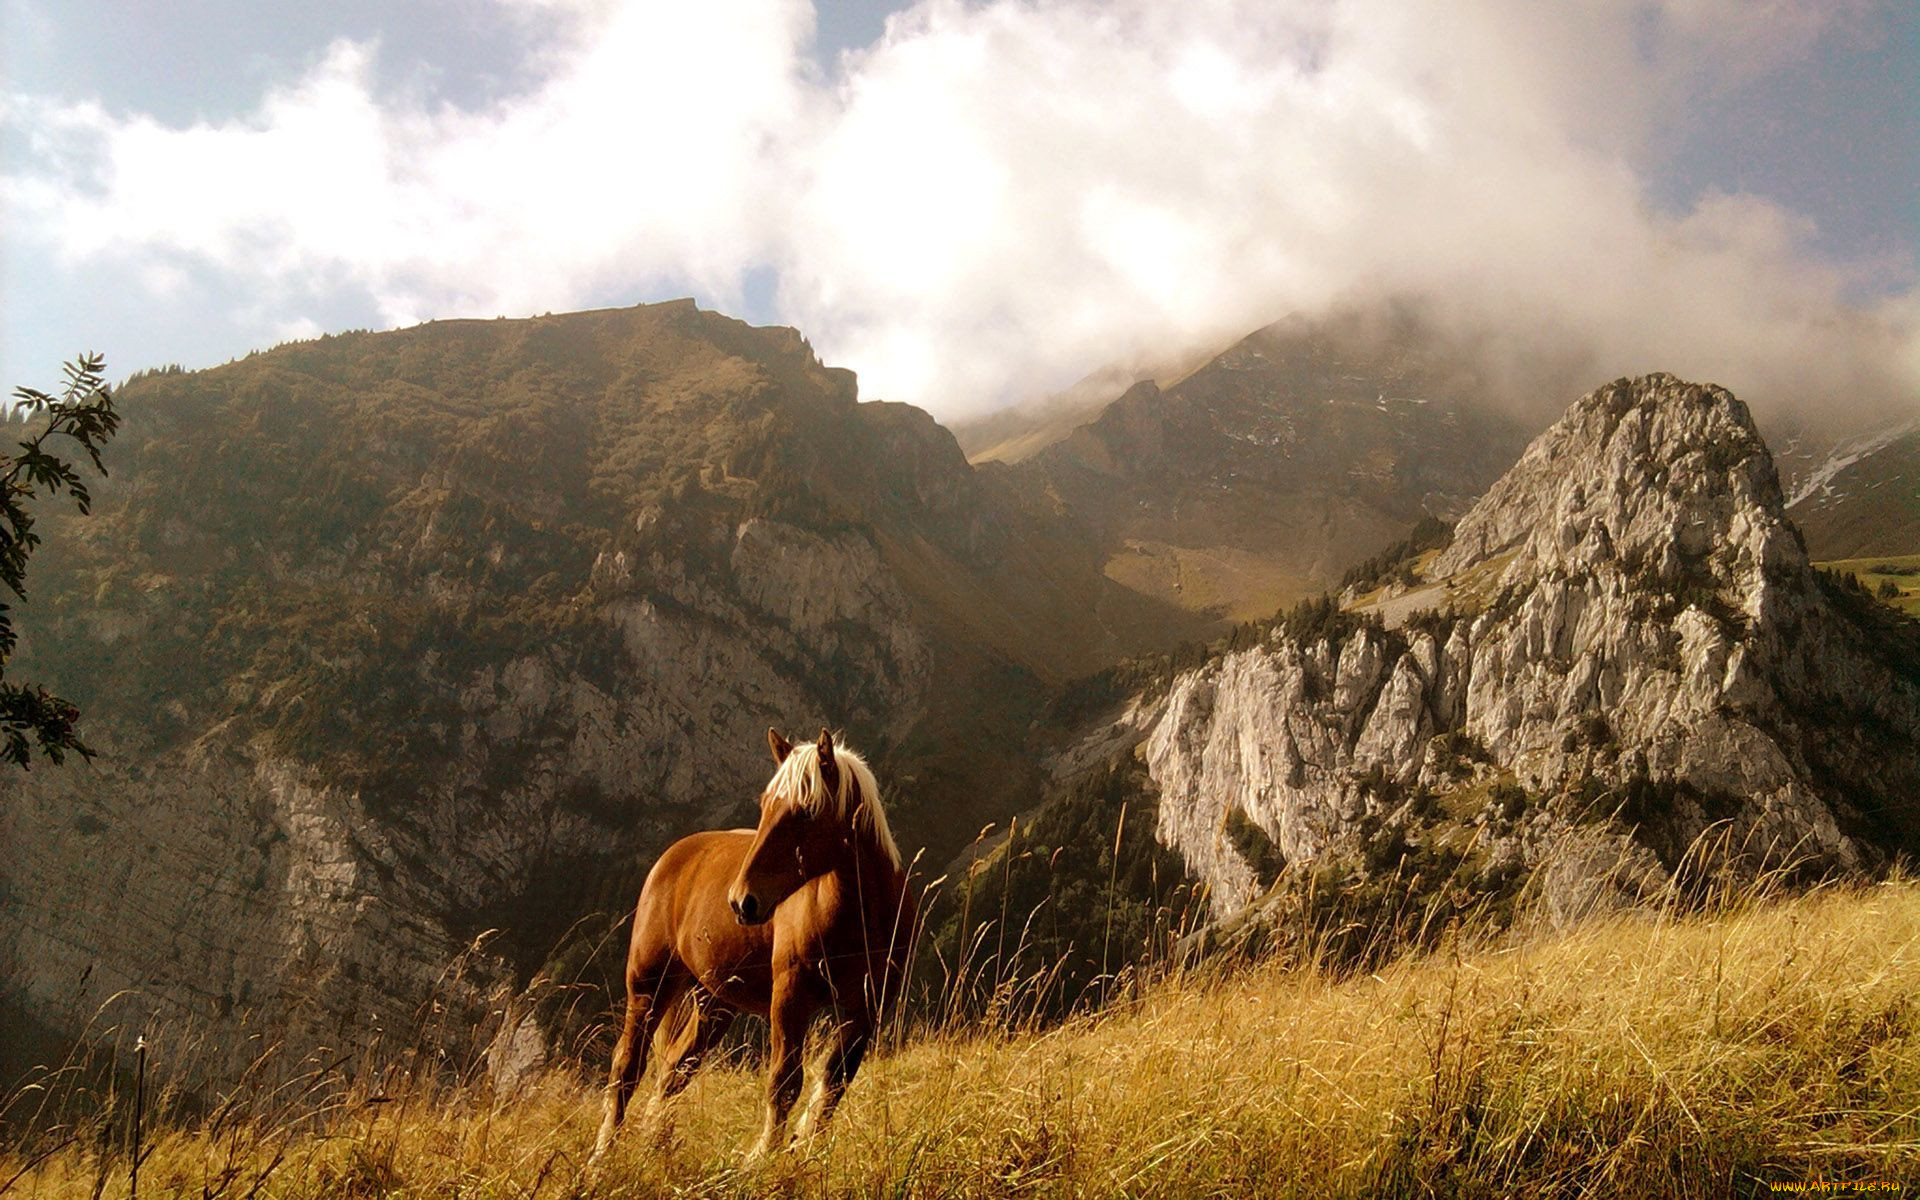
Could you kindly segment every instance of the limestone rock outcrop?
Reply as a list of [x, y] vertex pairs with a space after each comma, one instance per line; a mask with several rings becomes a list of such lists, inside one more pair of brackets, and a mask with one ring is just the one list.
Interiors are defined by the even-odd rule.
[[1306, 629], [1295, 620], [1175, 678], [1145, 735], [1143, 754], [1159, 795], [1159, 834], [1211, 888], [1216, 914], [1233, 915], [1269, 884], [1228, 831], [1233, 818], [1252, 822], [1290, 866], [1341, 856], [1365, 867], [1385, 832], [1414, 842], [1466, 828], [1471, 871], [1539, 878], [1549, 910], [1562, 917], [1645, 895], [1671, 881], [1707, 837], [1721, 866], [1855, 872], [1920, 845], [1920, 658], [1911, 626], [1810, 567], [1799, 533], [1787, 520], [1776, 471], [1745, 407], [1726, 391], [1656, 374], [1608, 385], [1579, 400], [1465, 516], [1411, 593], [1363, 597]]

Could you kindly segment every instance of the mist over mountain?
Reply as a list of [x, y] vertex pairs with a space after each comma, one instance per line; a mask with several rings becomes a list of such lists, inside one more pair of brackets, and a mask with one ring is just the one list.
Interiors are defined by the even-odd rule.
[[[1352, 544], [1386, 545], [1426, 516], [1451, 520], [1512, 460], [1526, 439], [1549, 426], [1595, 371], [1592, 355], [1573, 344], [1543, 344], [1518, 357], [1498, 336], [1450, 329], [1434, 306], [1404, 298], [1318, 317], [1296, 314], [1208, 352], [1133, 366], [1114, 363], [1056, 394], [953, 425], [956, 437], [973, 461], [1013, 463], [1013, 475], [1059, 499], [1101, 539], [1114, 577], [1185, 607], [1246, 618], [1266, 615], [1271, 597], [1291, 598], [1329, 586], [1357, 559]], [[1910, 467], [1914, 422], [1902, 406], [1837, 401], [1824, 383], [1805, 396], [1780, 396], [1751, 410], [1772, 444], [1790, 508], [1817, 559], [1906, 554], [1915, 544], [1912, 513], [1920, 494]], [[1262, 436], [1297, 425], [1270, 454], [1259, 453]], [[1169, 533], [1175, 508], [1185, 508], [1184, 531]], [[1231, 495], [1236, 513], [1220, 508], [1219, 496]]]

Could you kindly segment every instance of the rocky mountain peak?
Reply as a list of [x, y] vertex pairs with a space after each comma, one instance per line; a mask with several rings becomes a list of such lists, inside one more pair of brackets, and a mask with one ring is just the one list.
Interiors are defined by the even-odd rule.
[[1582, 397], [1458, 523], [1452, 544], [1432, 564], [1432, 575], [1452, 577], [1508, 553], [1512, 577], [1587, 571], [1610, 563], [1655, 578], [1733, 589], [1749, 616], [1757, 616], [1768, 577], [1805, 569], [1807, 559], [1798, 535], [1787, 522], [1777, 471], [1746, 406], [1723, 388], [1688, 383], [1665, 373], [1615, 381]]
[[1174, 678], [1159, 706], [1143, 706], [1145, 763], [1159, 793], [1159, 834], [1213, 890], [1216, 911], [1236, 913], [1272, 879], [1249, 850], [1248, 828], [1288, 872], [1335, 861], [1362, 875], [1399, 872], [1410, 855], [1430, 880], [1441, 869], [1491, 891], [1535, 879], [1556, 916], [1643, 896], [1699, 864], [1703, 836], [1727, 869], [1855, 870], [1913, 851], [1920, 828], [1910, 796], [1920, 793], [1920, 647], [1912, 626], [1814, 571], [1789, 520], [1774, 464], [1745, 406], [1724, 390], [1659, 374], [1607, 384], [1577, 401], [1469, 511], [1412, 586], [1371, 593], [1271, 630]]

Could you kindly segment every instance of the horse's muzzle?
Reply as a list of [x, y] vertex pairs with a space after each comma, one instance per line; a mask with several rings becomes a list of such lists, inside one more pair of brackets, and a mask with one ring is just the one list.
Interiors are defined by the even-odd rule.
[[763, 910], [756, 897], [749, 892], [736, 899], [729, 899], [730, 906], [739, 924], [744, 925], [755, 925], [763, 923], [770, 914]]

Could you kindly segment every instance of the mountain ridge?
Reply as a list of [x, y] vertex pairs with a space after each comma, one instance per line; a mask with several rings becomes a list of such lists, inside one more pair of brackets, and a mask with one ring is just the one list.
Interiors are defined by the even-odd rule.
[[1166, 385], [1142, 379], [1060, 440], [1009, 467], [1010, 474], [1090, 528], [1107, 556], [1106, 574], [1142, 593], [1227, 622], [1259, 617], [1330, 586], [1366, 551], [1390, 543], [1423, 515], [1456, 516], [1518, 453], [1525, 440], [1520, 423], [1490, 401], [1483, 383], [1429, 329], [1405, 314], [1385, 320], [1352, 316], [1315, 322], [1296, 317], [1256, 331]]

